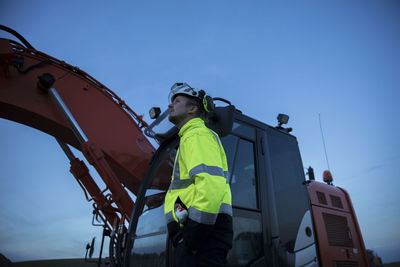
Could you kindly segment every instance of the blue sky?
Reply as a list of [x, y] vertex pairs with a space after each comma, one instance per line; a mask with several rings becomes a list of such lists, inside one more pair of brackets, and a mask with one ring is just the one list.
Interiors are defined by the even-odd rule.
[[[400, 54], [400, 3], [396, 1], [360, 1], [356, 0], [316, 1], [113, 1], [43, 1], [2, 0], [0, 4], [0, 23], [18, 31], [37, 49], [83, 69], [115, 92], [148, 121], [147, 110], [153, 106], [166, 107], [169, 87], [176, 81], [185, 81], [193, 86], [204, 88], [212, 95], [227, 98], [246, 114], [269, 124], [275, 125], [277, 113], [290, 114], [289, 126], [294, 128], [293, 134], [298, 138], [304, 166], [313, 166], [318, 180], [326, 166], [318, 119], [321, 114], [329, 161], [335, 184], [344, 188], [350, 193], [359, 221], [366, 246], [378, 252], [385, 262], [400, 260], [400, 197], [397, 191], [400, 185], [400, 178], [396, 167], [400, 166], [399, 116]], [[36, 259], [82, 257], [86, 243], [95, 235], [100, 239], [101, 229], [91, 226], [91, 204], [87, 203], [81, 189], [69, 172], [69, 163], [53, 138], [28, 127], [0, 119], [0, 168], [2, 172], [0, 183], [0, 252], [14, 261]], [[0, 37], [10, 37], [5, 33], [0, 33]]]

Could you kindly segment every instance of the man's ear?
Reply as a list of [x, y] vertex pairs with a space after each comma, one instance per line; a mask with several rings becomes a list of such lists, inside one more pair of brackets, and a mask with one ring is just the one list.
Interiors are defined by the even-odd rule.
[[192, 115], [192, 114], [196, 114], [198, 111], [199, 107], [196, 105], [190, 105], [190, 107], [188, 113]]

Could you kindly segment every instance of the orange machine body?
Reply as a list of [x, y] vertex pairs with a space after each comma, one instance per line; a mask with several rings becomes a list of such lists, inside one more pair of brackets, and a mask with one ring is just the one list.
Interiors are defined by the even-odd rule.
[[[123, 187], [125, 187], [135, 194], [138, 192], [144, 174], [155, 149], [142, 133], [142, 128], [148, 125], [134, 112], [113, 92], [81, 70], [33, 49], [29, 49], [7, 39], [0, 39], [0, 117], [27, 125], [54, 136], [58, 141], [72, 146], [82, 151], [85, 156], [106, 182], [107, 187], [102, 193], [90, 179], [80, 180], [78, 176], [86, 176], [84, 167], [79, 171], [76, 164], [71, 164], [71, 171], [84, 189], [88, 191], [94, 201], [104, 200], [96, 204], [96, 208], [103, 208], [107, 205], [110, 210], [112, 202], [126, 202], [121, 204], [124, 208], [116, 211], [122, 214], [118, 217], [129, 218], [133, 207], [133, 202]], [[37, 85], [38, 77], [48, 72], [56, 79], [52, 87], [55, 88], [84, 134], [87, 138], [88, 143], [82, 144], [78, 139], [52, 99], [49, 94], [39, 89]], [[107, 189], [112, 192], [108, 196], [100, 197]], [[116, 217], [112, 215], [109, 220]]]
[[339, 187], [318, 182], [310, 182], [308, 189], [313, 217], [314, 227], [316, 234], [318, 247], [320, 254], [321, 266], [368, 266], [367, 256], [365, 252], [365, 247], [357, 219], [349, 196], [345, 190]]

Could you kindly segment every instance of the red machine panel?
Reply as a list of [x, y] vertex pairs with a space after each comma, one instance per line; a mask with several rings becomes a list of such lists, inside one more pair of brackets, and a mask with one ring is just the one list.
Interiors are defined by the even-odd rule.
[[49, 134], [81, 150], [80, 144], [48, 94], [37, 88], [38, 76], [49, 72], [56, 80], [53, 85], [67, 106], [82, 130], [90, 141], [98, 146], [105, 154], [108, 162], [120, 181], [133, 193], [137, 193], [142, 180], [142, 176], [146, 169], [154, 151], [153, 147], [144, 136], [140, 127], [146, 124], [128, 106], [111, 91], [84, 72], [63, 62], [37, 51], [21, 47], [7, 40], [0, 40], [0, 117], [27, 125]]
[[321, 266], [368, 266], [364, 244], [358, 224], [350, 199], [345, 191], [337, 187], [317, 182], [313, 182], [309, 185], [308, 190], [312, 207], [312, 211], [314, 223], [318, 244], [320, 254]]

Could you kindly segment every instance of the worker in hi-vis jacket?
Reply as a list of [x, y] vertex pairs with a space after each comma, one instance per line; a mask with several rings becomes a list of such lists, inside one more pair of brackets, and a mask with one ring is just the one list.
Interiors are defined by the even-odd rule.
[[228, 174], [228, 167], [225, 153], [218, 134], [206, 127], [204, 122], [205, 114], [214, 108], [212, 98], [203, 91], [191, 87], [185, 83], [177, 83], [172, 86], [169, 98], [169, 119], [179, 130], [180, 141], [174, 164], [171, 183], [165, 198], [165, 213], [169, 237], [172, 241], [174, 248], [174, 262], [177, 267], [186, 266], [223, 266], [227, 265], [226, 256], [232, 245], [233, 232], [232, 227], [232, 207], [230, 186], [227, 180]]

